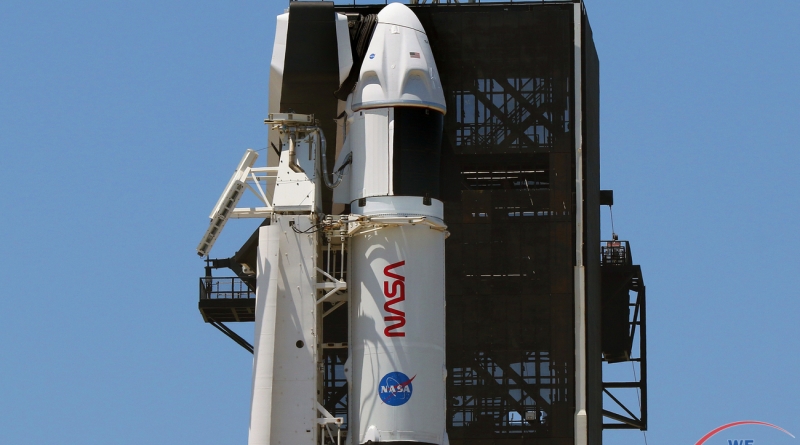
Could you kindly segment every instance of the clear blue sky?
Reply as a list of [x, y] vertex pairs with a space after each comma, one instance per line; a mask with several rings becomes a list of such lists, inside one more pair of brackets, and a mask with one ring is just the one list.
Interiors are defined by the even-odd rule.
[[[206, 227], [208, 214], [244, 149], [265, 146], [268, 73], [275, 18], [289, 3], [283, 1], [197, 2], [7, 1], [0, 3], [0, 271], [3, 318], [0, 324], [0, 444], [211, 444], [247, 442], [252, 356], [203, 322], [196, 308], [198, 278], [203, 266], [193, 251]], [[746, 1], [586, 0], [601, 62], [602, 186], [615, 190], [615, 230], [632, 243], [634, 259], [643, 266], [648, 291], [650, 399], [649, 444], [691, 444], [717, 425], [751, 418], [778, 424], [800, 437], [800, 320], [799, 270], [800, 75], [800, 2], [792, 0]], [[740, 427], [716, 436], [709, 444], [727, 444], [728, 439], [754, 439], [756, 444], [792, 444], [800, 441], [763, 427]], [[232, 222], [214, 251], [231, 253], [252, 229], [251, 222]], [[644, 444], [640, 432], [607, 433], [606, 444]], [[604, 235], [609, 235], [608, 213], [604, 210]]]

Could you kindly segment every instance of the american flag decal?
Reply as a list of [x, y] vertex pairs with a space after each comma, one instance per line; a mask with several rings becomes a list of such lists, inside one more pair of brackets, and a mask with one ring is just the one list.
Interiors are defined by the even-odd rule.
[[410, 52], [410, 58], [415, 58], [419, 59], [420, 57], [420, 53], [416, 52]]

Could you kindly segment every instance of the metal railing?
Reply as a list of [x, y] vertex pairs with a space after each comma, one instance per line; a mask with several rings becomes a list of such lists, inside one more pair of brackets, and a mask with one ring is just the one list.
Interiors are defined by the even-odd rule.
[[601, 264], [615, 266], [632, 265], [632, 261], [629, 243], [628, 241], [610, 240], [612, 241], [602, 241], [601, 250]]
[[255, 293], [245, 281], [238, 277], [202, 277], [199, 279], [200, 289], [200, 300], [215, 299], [251, 299], [255, 298]]

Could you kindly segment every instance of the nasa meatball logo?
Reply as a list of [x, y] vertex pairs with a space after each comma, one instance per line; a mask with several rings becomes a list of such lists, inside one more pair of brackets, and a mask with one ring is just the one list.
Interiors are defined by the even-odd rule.
[[393, 406], [400, 406], [408, 402], [412, 396], [413, 390], [412, 382], [416, 376], [410, 378], [402, 372], [390, 372], [383, 377], [380, 381], [378, 390], [381, 400], [388, 405]]

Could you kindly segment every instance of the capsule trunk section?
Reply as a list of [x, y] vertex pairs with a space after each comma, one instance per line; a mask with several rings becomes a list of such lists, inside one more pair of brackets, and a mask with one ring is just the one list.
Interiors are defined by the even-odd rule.
[[[439, 198], [439, 169], [443, 119], [443, 114], [430, 109], [405, 107], [367, 109], [356, 112], [350, 122], [346, 146], [352, 153], [352, 173], [344, 177], [343, 186], [334, 190], [334, 200], [347, 205], [360, 198], [379, 196], [414, 196]], [[346, 158], [346, 152], [340, 158]]]

